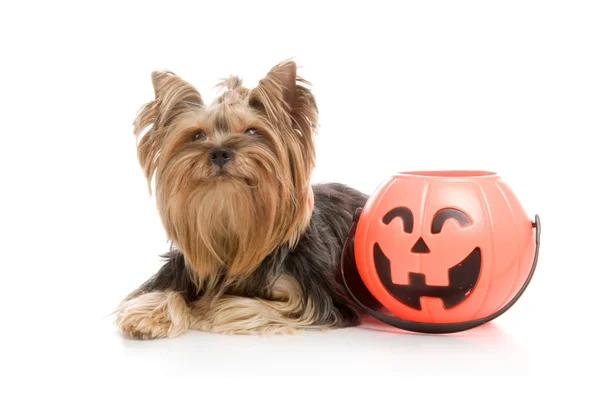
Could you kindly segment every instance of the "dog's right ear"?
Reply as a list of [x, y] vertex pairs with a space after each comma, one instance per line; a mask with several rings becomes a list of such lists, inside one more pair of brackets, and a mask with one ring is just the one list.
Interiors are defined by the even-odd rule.
[[154, 71], [151, 76], [156, 99], [144, 105], [139, 112], [134, 122], [134, 133], [138, 141], [138, 158], [149, 184], [156, 169], [159, 153], [166, 137], [169, 133], [169, 127], [178, 116], [192, 109], [205, 106], [198, 91], [189, 83], [170, 71]]
[[152, 72], [151, 77], [156, 99], [167, 99], [166, 97], [171, 96], [171, 99], [185, 99], [197, 105], [203, 105], [203, 102], [199, 93], [191, 84], [184, 80], [174, 73], [168, 70]]

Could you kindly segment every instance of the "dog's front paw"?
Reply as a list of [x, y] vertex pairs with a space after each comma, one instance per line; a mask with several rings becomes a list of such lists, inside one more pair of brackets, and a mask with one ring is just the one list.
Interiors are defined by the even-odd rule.
[[161, 292], [152, 292], [143, 294], [125, 301], [117, 308], [115, 322], [122, 332], [131, 337], [137, 339], [152, 339], [178, 336], [185, 333], [189, 329], [190, 319], [190, 310], [182, 296], [178, 292], [166, 291]]

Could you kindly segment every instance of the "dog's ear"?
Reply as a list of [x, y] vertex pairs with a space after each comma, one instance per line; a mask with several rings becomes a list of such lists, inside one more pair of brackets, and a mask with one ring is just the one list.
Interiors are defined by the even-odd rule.
[[200, 107], [204, 105], [202, 98], [198, 91], [189, 83], [170, 71], [154, 71], [151, 76], [153, 86], [155, 94], [155, 99], [152, 103], [156, 113], [154, 122], [155, 127], [160, 128], [165, 126], [177, 116], [183, 112], [195, 107]]
[[187, 100], [197, 105], [204, 105], [201, 97], [197, 90], [189, 83], [181, 78], [173, 72], [166, 70], [161, 71], [154, 71], [151, 76], [152, 83], [154, 90], [156, 99], [168, 100], [169, 95], [172, 99], [181, 100]]
[[297, 94], [297, 67], [294, 61], [288, 60], [274, 66], [264, 78], [260, 80], [258, 85], [252, 92], [250, 96], [250, 105], [265, 108], [274, 108], [271, 110], [276, 111], [277, 107], [282, 107], [288, 111], [292, 110], [295, 106]]
[[284, 61], [271, 69], [267, 75], [259, 84], [265, 86], [274, 85], [278, 87], [281, 92], [282, 97], [284, 101], [290, 109], [293, 109], [296, 101], [297, 90], [296, 89], [297, 67], [294, 61]]
[[292, 154], [292, 158], [304, 155], [308, 168], [312, 166], [314, 155], [313, 135], [316, 130], [318, 122], [318, 109], [313, 95], [310, 90], [310, 83], [297, 75], [297, 67], [294, 61], [288, 60], [280, 63], [271, 69], [268, 73], [249, 94], [249, 105], [264, 113], [269, 122], [284, 135], [288, 143], [296, 142], [300, 147], [300, 154]]
[[264, 112], [272, 122], [286, 122], [286, 124], [299, 124], [299, 126], [290, 126], [299, 129], [304, 135], [310, 135], [316, 127], [318, 110], [313, 96], [309, 89], [310, 83], [297, 76], [297, 67], [294, 61], [286, 60], [273, 67], [264, 78], [260, 80], [256, 88], [251, 91], [249, 97], [249, 105]]
[[312, 192], [310, 188], [310, 180], [315, 161], [315, 154], [314, 135], [316, 131], [318, 122], [318, 109], [313, 95], [310, 89], [310, 83], [297, 75], [297, 67], [293, 61], [288, 60], [281, 63], [272, 68], [269, 72], [250, 93], [248, 99], [250, 106], [261, 112], [283, 139], [287, 145], [287, 154], [290, 166], [291, 179], [297, 196], [294, 201], [293, 220], [294, 225], [305, 225], [312, 209]]
[[189, 83], [170, 71], [154, 71], [151, 76], [153, 86], [155, 94], [155, 99], [144, 105], [139, 112], [134, 122], [134, 133], [138, 141], [138, 158], [146, 177], [150, 181], [157, 165], [160, 150], [169, 131], [169, 126], [178, 116], [187, 111], [204, 105], [201, 97], [197, 90]]

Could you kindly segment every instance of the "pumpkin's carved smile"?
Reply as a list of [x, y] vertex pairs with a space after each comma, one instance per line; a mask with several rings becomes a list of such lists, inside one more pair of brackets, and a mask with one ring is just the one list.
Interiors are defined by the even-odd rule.
[[387, 291], [398, 300], [407, 306], [417, 310], [421, 310], [420, 297], [436, 297], [441, 299], [445, 308], [449, 309], [454, 307], [466, 300], [475, 286], [479, 278], [481, 267], [481, 251], [478, 246], [462, 261], [448, 270], [449, 282], [449, 286], [430, 286], [426, 284], [426, 276], [421, 273], [417, 273], [409, 272], [409, 285], [400, 285], [392, 283], [390, 261], [385, 255], [378, 244], [374, 243], [374, 260], [376, 269], [380, 279]]

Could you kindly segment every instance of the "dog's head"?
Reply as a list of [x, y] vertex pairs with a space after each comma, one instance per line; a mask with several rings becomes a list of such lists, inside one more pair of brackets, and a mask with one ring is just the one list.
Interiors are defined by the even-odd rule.
[[317, 108], [307, 82], [297, 76], [296, 64], [289, 60], [276, 66], [252, 89], [244, 88], [239, 77], [229, 77], [221, 82], [222, 94], [207, 106], [197, 89], [170, 71], [155, 72], [151, 75], [156, 98], [144, 106], [135, 121], [135, 133], [138, 138], [138, 157], [150, 187], [154, 179], [159, 213], [169, 238], [183, 252], [190, 267], [202, 277], [226, 268], [228, 275], [242, 275], [250, 273], [265, 256], [281, 245], [294, 245], [309, 222], [313, 206], [313, 197], [310, 182], [315, 156], [313, 137], [317, 124]]

